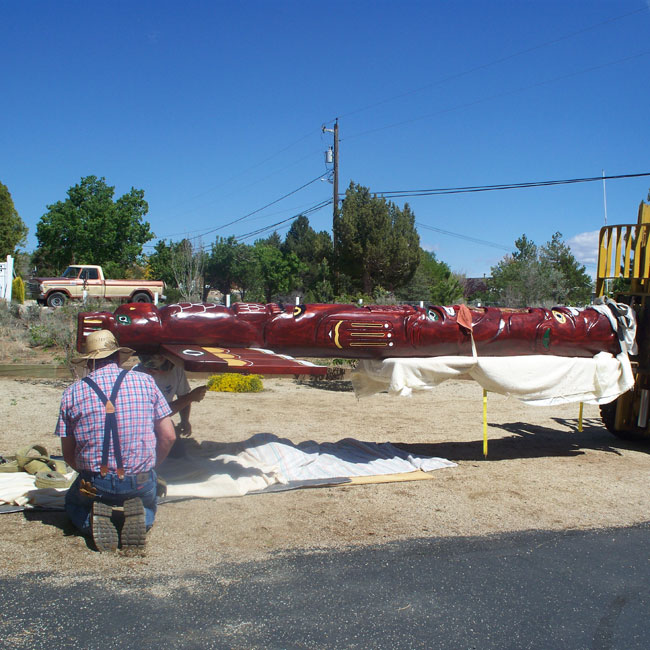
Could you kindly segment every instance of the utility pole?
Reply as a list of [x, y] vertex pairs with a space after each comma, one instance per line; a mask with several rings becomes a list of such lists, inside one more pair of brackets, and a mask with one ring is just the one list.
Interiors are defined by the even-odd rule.
[[[331, 161], [329, 161], [329, 155], [328, 158], [329, 162], [333, 162], [333, 226], [337, 216], [338, 206], [338, 194], [339, 166], [339, 133], [338, 118], [335, 118], [334, 129], [329, 129], [324, 126], [322, 128], [323, 133], [327, 132], [333, 134], [333, 156]], [[329, 150], [326, 154], [330, 154]]]

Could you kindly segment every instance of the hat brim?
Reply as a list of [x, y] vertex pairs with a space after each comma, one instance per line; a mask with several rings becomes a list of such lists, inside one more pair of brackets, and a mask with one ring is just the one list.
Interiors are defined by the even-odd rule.
[[135, 354], [135, 350], [127, 347], [117, 347], [117, 348], [110, 350], [105, 349], [95, 350], [89, 353], [83, 354], [77, 353], [72, 359], [72, 363], [79, 363], [88, 360], [97, 360], [106, 358], [118, 352], [124, 354], [127, 358]]

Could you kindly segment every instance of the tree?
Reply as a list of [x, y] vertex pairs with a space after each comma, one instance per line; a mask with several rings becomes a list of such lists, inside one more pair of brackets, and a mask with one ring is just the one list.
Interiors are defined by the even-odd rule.
[[206, 280], [211, 286], [216, 288], [224, 294], [230, 294], [235, 290], [239, 291], [242, 300], [248, 300], [251, 294], [256, 295], [261, 288], [261, 273], [259, 267], [259, 262], [253, 247], [239, 242], [232, 236], [227, 239], [219, 237], [212, 246], [211, 253], [206, 264]]
[[570, 249], [563, 240], [561, 232], [555, 232], [550, 241], [543, 246], [540, 253], [540, 262], [544, 268], [550, 266], [559, 270], [563, 279], [564, 294], [557, 297], [570, 305], [589, 303], [593, 285], [591, 278], [586, 272], [586, 267], [578, 263]]
[[507, 307], [520, 307], [541, 305], [545, 296], [544, 280], [541, 278], [539, 262], [537, 256], [537, 246], [524, 235], [515, 241], [515, 250], [511, 255], [507, 255], [491, 269], [491, 279], [489, 285], [489, 300]]
[[451, 272], [450, 268], [445, 262], [438, 260], [434, 252], [420, 249], [420, 262], [409, 284], [395, 292], [396, 297], [401, 300], [413, 302], [421, 300], [440, 305], [446, 305], [455, 304], [463, 298], [463, 288], [457, 276]]
[[28, 230], [18, 213], [13, 202], [11, 195], [8, 189], [4, 184], [0, 182], [0, 260], [6, 259], [7, 255], [15, 256], [17, 247], [24, 245]]
[[111, 262], [124, 270], [135, 262], [142, 253], [142, 245], [154, 237], [149, 223], [142, 220], [148, 211], [148, 205], [144, 198], [144, 191], [133, 188], [115, 201], [113, 199], [115, 188], [107, 185], [104, 178], [88, 176], [69, 189], [67, 199], [48, 206], [48, 212], [42, 216], [37, 226], [37, 237], [38, 243], [37, 256], [39, 260], [60, 271], [72, 263], [87, 263], [104, 265]]
[[292, 252], [304, 265], [304, 272], [300, 273], [299, 288], [305, 296], [305, 301], [325, 301], [333, 297], [331, 266], [333, 250], [331, 237], [326, 231], [316, 232], [309, 224], [309, 219], [301, 214], [292, 224], [281, 247], [282, 252], [286, 255]]
[[262, 241], [257, 241], [253, 247], [258, 261], [265, 302], [270, 302], [277, 296], [288, 293], [295, 289], [300, 279], [300, 274], [304, 272], [305, 267], [294, 253], [283, 255], [279, 248], [267, 244]]
[[337, 271], [351, 278], [354, 288], [370, 295], [376, 286], [380, 285], [392, 291], [408, 284], [416, 270], [420, 259], [419, 237], [414, 225], [414, 216], [407, 203], [401, 210], [394, 204], [371, 194], [368, 188], [350, 182], [340, 213], [335, 217], [334, 228], [336, 246], [334, 251]]
[[591, 289], [591, 281], [568, 248], [562, 240], [560, 233], [555, 233], [550, 241], [540, 249], [524, 235], [515, 242], [516, 250], [510, 255], [506, 255], [492, 270], [488, 291], [487, 300], [507, 307], [545, 306], [550, 307], [559, 304], [585, 304], [589, 300]]
[[200, 302], [203, 297], [203, 271], [205, 258], [200, 241], [194, 245], [189, 239], [183, 239], [178, 245], [172, 248], [171, 255], [171, 265], [175, 280], [182, 299], [188, 302]]
[[145, 273], [146, 279], [155, 280], [162, 280], [167, 286], [175, 286], [175, 278], [172, 266], [172, 258], [174, 250], [179, 244], [171, 242], [168, 245], [165, 240], [159, 240], [154, 247], [154, 252], [148, 256]]

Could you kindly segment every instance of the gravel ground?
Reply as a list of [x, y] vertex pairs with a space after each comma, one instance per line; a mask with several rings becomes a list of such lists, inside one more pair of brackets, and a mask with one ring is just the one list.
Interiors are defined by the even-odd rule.
[[[419, 453], [448, 458], [459, 466], [434, 472], [434, 480], [312, 489], [212, 500], [193, 500], [163, 504], [143, 555], [99, 554], [72, 529], [63, 513], [2, 514], [0, 567], [7, 577], [27, 572], [56, 572], [52, 580], [81, 582], [103, 576], [108, 580], [157, 574], [165, 578], [151, 587], [159, 597], [171, 592], [190, 574], [224, 563], [262, 559], [297, 550], [319, 551], [416, 538], [485, 535], [511, 531], [581, 529], [629, 525], [649, 520], [646, 489], [650, 473], [649, 447], [624, 443], [613, 437], [602, 427], [597, 407], [585, 405], [583, 432], [577, 432], [578, 404], [555, 407], [532, 407], [490, 393], [488, 408], [489, 457], [482, 455], [482, 390], [473, 382], [449, 381], [434, 390], [408, 399], [381, 394], [358, 401], [350, 391], [331, 390], [284, 379], [266, 379], [264, 392], [256, 394], [208, 393], [203, 402], [193, 406], [194, 441], [213, 446], [243, 440], [258, 432], [269, 432], [298, 442], [312, 439], [322, 443], [352, 436], [364, 441], [403, 443]], [[52, 434], [65, 381], [0, 378], [0, 453], [9, 454], [25, 444], [42, 443], [53, 453], [59, 453], [58, 441]]]

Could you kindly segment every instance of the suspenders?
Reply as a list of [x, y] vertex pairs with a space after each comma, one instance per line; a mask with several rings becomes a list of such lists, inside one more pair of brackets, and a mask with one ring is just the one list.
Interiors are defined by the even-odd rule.
[[105, 477], [108, 473], [108, 459], [111, 440], [112, 438], [115, 459], [117, 467], [116, 473], [120, 479], [124, 478], [125, 474], [121, 453], [117, 428], [117, 420], [115, 412], [115, 402], [121, 383], [128, 371], [122, 370], [115, 382], [109, 399], [94, 381], [88, 377], [83, 378], [83, 381], [94, 390], [105, 407], [105, 422], [102, 455], [100, 470], [100, 476]]

